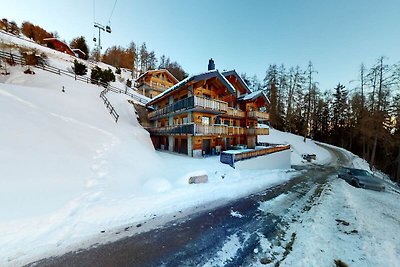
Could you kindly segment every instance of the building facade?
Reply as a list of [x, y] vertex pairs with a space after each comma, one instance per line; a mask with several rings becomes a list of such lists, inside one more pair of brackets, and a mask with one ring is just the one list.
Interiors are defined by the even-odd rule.
[[266, 95], [262, 91], [252, 93], [242, 79], [234, 70], [221, 72], [217, 70], [211, 70], [205, 73], [188, 77], [152, 99], [147, 105], [153, 109], [148, 116], [154, 126], [146, 128], [150, 133], [155, 149], [162, 149], [197, 157], [207, 154], [211, 154], [230, 149], [242, 147], [252, 148], [256, 147], [257, 135], [266, 135], [270, 132], [267, 127], [260, 128], [259, 123], [268, 121], [269, 117], [266, 108], [269, 101]]
[[135, 82], [135, 86], [139, 92], [148, 97], [152, 98], [158, 95], [163, 92], [167, 89], [179, 82], [168, 70], [164, 69], [159, 69], [157, 70], [149, 70], [142, 74], [137, 78]]

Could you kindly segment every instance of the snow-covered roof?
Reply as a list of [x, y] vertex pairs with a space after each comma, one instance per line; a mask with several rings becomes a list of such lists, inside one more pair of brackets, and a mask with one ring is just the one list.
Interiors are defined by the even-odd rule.
[[72, 50], [72, 51], [77, 52], [79, 52], [85, 55], [87, 54], [80, 49], [76, 48], [73, 49]]
[[223, 71], [221, 74], [225, 76], [226, 78], [226, 76], [230, 76], [232, 75], [236, 77], [241, 85], [246, 89], [247, 93], [251, 93], [251, 91], [245, 82], [242, 78], [236, 71], [234, 68], [233, 70], [227, 71]]
[[157, 69], [155, 70], [149, 70], [140, 75], [136, 80], [137, 81], [146, 75], [150, 73], [157, 72], [164, 72], [168, 73], [175, 82], [179, 82], [177, 78], [169, 71], [166, 69]]
[[254, 100], [260, 97], [263, 97], [267, 103], [271, 103], [270, 102], [265, 92], [261, 90], [260, 90], [247, 94], [241, 97], [239, 97], [239, 100], [247, 101], [250, 100]]
[[207, 80], [215, 77], [219, 79], [227, 88], [230, 92], [231, 94], [235, 94], [235, 89], [233, 85], [217, 70], [213, 70], [195, 75], [190, 76], [171, 87], [160, 94], [154, 97], [147, 105], [152, 105], [155, 101], [160, 99], [172, 92], [180, 88], [186, 84], [192, 81], [197, 82], [195, 81]]

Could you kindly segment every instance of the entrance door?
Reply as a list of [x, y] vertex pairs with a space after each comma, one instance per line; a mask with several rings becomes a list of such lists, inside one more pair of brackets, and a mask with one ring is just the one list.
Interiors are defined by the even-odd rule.
[[225, 147], [226, 150], [229, 150], [231, 146], [230, 143], [230, 138], [226, 138], [226, 142]]
[[203, 139], [202, 142], [202, 150], [203, 150], [205, 155], [209, 155], [211, 150], [211, 139]]
[[180, 153], [179, 152], [179, 142], [178, 138], [174, 138], [174, 152]]
[[167, 137], [165, 137], [165, 144], [164, 148], [165, 150], [169, 150], [169, 138]]
[[181, 139], [181, 149], [180, 153], [184, 154], [188, 154], [188, 143], [187, 139]]

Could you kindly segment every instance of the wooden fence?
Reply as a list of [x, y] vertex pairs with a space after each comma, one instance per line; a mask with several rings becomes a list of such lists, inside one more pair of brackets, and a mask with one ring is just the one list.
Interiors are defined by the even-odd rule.
[[[147, 98], [136, 95], [125, 90], [120, 89], [107, 83], [102, 82], [93, 80], [87, 76], [79, 76], [72, 72], [57, 68], [49, 65], [43, 62], [32, 66], [55, 74], [64, 75], [73, 78], [77, 81], [95, 84], [103, 87], [115, 93], [124, 94], [139, 102], [143, 104], [147, 104], [148, 100]], [[10, 52], [0, 51], [0, 57], [6, 59], [7, 62], [11, 62], [13, 64], [26, 65], [26, 62], [23, 56], [17, 55]]]
[[115, 120], [115, 122], [118, 122], [119, 116], [119, 115], [106, 96], [106, 94], [108, 90], [106, 89], [100, 93], [100, 97], [104, 100], [104, 103], [106, 107]]
[[228, 164], [233, 167], [235, 162], [244, 160], [261, 156], [274, 153], [281, 151], [288, 150], [290, 149], [290, 145], [274, 145], [268, 147], [257, 149], [245, 150], [242, 152], [234, 152], [234, 153], [227, 151], [223, 151], [220, 156], [220, 162], [223, 163]]

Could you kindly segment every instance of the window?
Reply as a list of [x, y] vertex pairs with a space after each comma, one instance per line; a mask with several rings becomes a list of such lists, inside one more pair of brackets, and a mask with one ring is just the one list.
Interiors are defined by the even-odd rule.
[[207, 94], [203, 94], [203, 97], [207, 99], [211, 99], [211, 95]]
[[210, 117], [203, 116], [202, 119], [202, 124], [205, 125], [210, 125]]
[[189, 123], [188, 122], [188, 118], [187, 117], [183, 117], [182, 119], [182, 123], [185, 124]]

